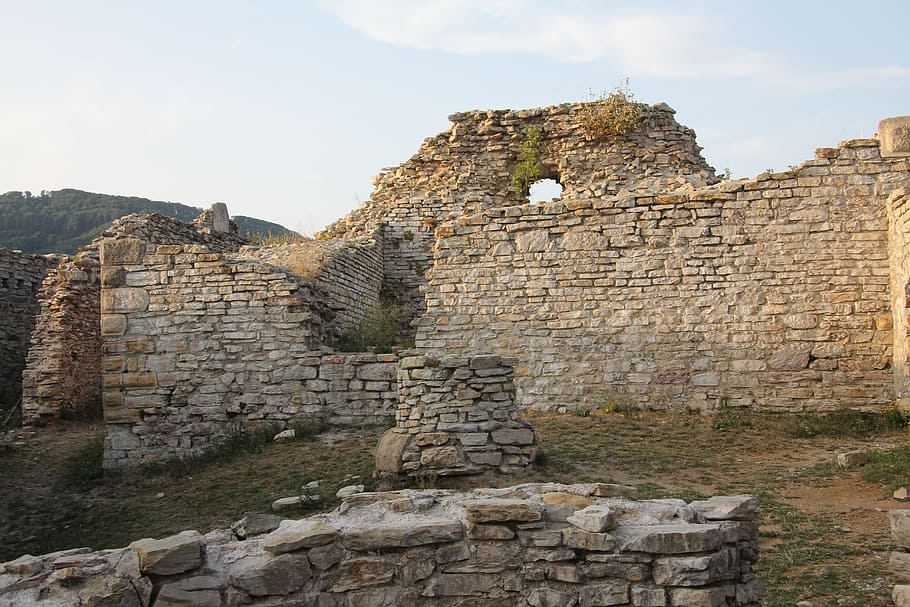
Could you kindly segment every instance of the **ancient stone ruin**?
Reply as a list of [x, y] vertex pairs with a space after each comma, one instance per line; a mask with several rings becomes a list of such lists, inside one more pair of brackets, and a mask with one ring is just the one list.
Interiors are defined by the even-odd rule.
[[[709, 411], [731, 406], [771, 411], [830, 410], [843, 407], [874, 410], [909, 393], [907, 287], [910, 275], [907, 214], [910, 186], [909, 118], [884, 119], [878, 136], [816, 150], [815, 158], [787, 171], [739, 180], [721, 180], [701, 156], [692, 131], [678, 123], [668, 105], [643, 106], [643, 122], [630, 133], [603, 139], [585, 129], [586, 103], [537, 109], [453, 114], [451, 129], [425, 141], [414, 158], [377, 176], [372, 199], [311, 241], [274, 247], [249, 247], [237, 233], [223, 205], [216, 205], [190, 225], [154, 214], [124, 217], [88, 248], [58, 264], [32, 260], [34, 279], [4, 279], [28, 309], [17, 315], [18, 346], [9, 349], [3, 372], [11, 379], [23, 368], [23, 420], [39, 424], [100, 399], [107, 428], [105, 466], [119, 468], [198, 454], [244, 426], [316, 418], [340, 425], [385, 424], [394, 416], [396, 426], [383, 438], [380, 468], [392, 474], [445, 475], [510, 469], [533, 461], [537, 438], [518, 412], [621, 406]], [[337, 351], [343, 336], [356, 329], [372, 309], [392, 302], [410, 311], [401, 332], [415, 340], [415, 351], [396, 355]], [[514, 177], [531, 144], [535, 173], [563, 185], [560, 200], [531, 202]], [[27, 291], [44, 278], [36, 304]], [[34, 324], [28, 356], [21, 343]], [[9, 253], [3, 267], [24, 263]]]
[[632, 488], [602, 484], [560, 485], [551, 483], [478, 490], [471, 493], [437, 490], [350, 494], [334, 512], [299, 520], [262, 516], [239, 520], [231, 530], [216, 530], [204, 535], [192, 530], [162, 539], [140, 539], [126, 548], [98, 551], [78, 549], [37, 557], [25, 556], [0, 566], [0, 607], [20, 605], [100, 605], [172, 607], [182, 606], [219, 607], [223, 605], [402, 606], [462, 605], [467, 606], [595, 607], [608, 605], [754, 607], [760, 605], [762, 587], [751, 569], [758, 556], [757, 531], [758, 500], [751, 496], [717, 497], [687, 504], [681, 500], [635, 500], [628, 497]]

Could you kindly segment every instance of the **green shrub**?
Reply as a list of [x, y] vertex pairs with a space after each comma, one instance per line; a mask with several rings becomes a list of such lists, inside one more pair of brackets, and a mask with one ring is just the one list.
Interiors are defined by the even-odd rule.
[[541, 178], [541, 158], [544, 148], [541, 139], [541, 129], [536, 126], [530, 126], [525, 133], [525, 140], [520, 144], [518, 152], [519, 162], [511, 174], [510, 180], [513, 190], [520, 196], [527, 196], [530, 190], [530, 186]]
[[345, 333], [341, 338], [338, 345], [340, 350], [350, 352], [365, 352], [386, 353], [391, 352], [393, 348], [407, 346], [400, 338], [402, 324], [406, 317], [407, 311], [404, 306], [389, 302], [380, 302], [369, 309], [364, 318], [355, 330]]
[[644, 104], [636, 102], [627, 79], [610, 93], [603, 93], [582, 106], [579, 118], [579, 122], [590, 138], [596, 140], [615, 139], [621, 136], [625, 136], [639, 128], [643, 121]]

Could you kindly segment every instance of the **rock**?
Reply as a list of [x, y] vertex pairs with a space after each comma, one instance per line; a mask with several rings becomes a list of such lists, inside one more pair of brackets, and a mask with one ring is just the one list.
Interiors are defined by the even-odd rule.
[[889, 566], [895, 578], [904, 581], [910, 582], [910, 553], [904, 552], [890, 552]]
[[392, 428], [383, 433], [376, 448], [375, 462], [376, 472], [402, 473], [402, 456], [410, 439], [409, 434], [399, 432], [396, 428]]
[[461, 501], [460, 505], [465, 509], [466, 520], [470, 523], [507, 522], [511, 521], [520, 522], [531, 522], [541, 520], [543, 508], [540, 504], [527, 500], [490, 498], [488, 499], [470, 499]]
[[343, 592], [387, 583], [394, 577], [397, 567], [397, 557], [370, 556], [345, 560], [341, 562], [335, 581], [331, 588], [331, 592]]
[[171, 583], [167, 583], [162, 586], [155, 603], [155, 607], [220, 607], [221, 603], [220, 591], [225, 585], [221, 579], [214, 576], [198, 576]]
[[716, 496], [704, 501], [693, 501], [690, 506], [702, 514], [708, 521], [723, 520], [735, 520], [748, 521], [755, 520], [761, 512], [759, 500], [755, 497], [750, 495], [738, 495], [736, 496]]
[[276, 434], [273, 438], [273, 442], [282, 442], [294, 439], [296, 436], [295, 429], [288, 429], [283, 431]]
[[530, 445], [534, 443], [534, 434], [532, 430], [523, 428], [517, 429], [506, 429], [496, 430], [491, 433], [492, 438], [495, 443], [503, 445]]
[[142, 573], [160, 575], [172, 575], [185, 572], [197, 568], [202, 562], [202, 537], [197, 531], [185, 531], [176, 535], [157, 540], [151, 539], [144, 539], [133, 542], [131, 546], [139, 556], [139, 565]]
[[343, 499], [355, 494], [364, 492], [365, 486], [361, 484], [357, 485], [351, 485], [340, 488], [336, 493], [336, 497], [339, 499]]
[[847, 452], [837, 453], [837, 464], [842, 468], [850, 468], [862, 466], [868, 462], [869, 456], [867, 450], [853, 450]]
[[321, 501], [321, 496], [317, 495], [302, 495], [300, 496], [293, 496], [277, 499], [272, 504], [272, 509], [277, 512], [296, 509], [301, 507], [308, 503], [317, 503]]
[[662, 557], [655, 559], [653, 566], [653, 579], [659, 586], [703, 586], [722, 581], [734, 579], [739, 572], [739, 565], [738, 554], [735, 548], [727, 548], [709, 555], [702, 556]]
[[312, 572], [307, 557], [288, 554], [284, 554], [275, 558], [251, 556], [243, 558], [232, 564], [230, 571], [230, 580], [231, 584], [247, 592], [252, 596], [285, 595], [298, 590], [311, 576]]
[[668, 589], [670, 600], [669, 604], [675, 607], [727, 607], [727, 597], [731, 597], [735, 596], [735, 588], [732, 586], [720, 586], [718, 587], [694, 588], [679, 587]]
[[617, 528], [617, 538], [621, 550], [644, 552], [659, 554], [676, 554], [694, 552], [705, 552], [715, 550], [723, 543], [723, 532], [721, 526], [717, 524], [668, 524], [664, 525], [640, 526], [631, 526]]
[[889, 513], [891, 532], [894, 541], [900, 548], [910, 549], [910, 510], [891, 510]]
[[902, 487], [893, 492], [893, 498], [899, 501], [906, 501], [910, 500], [910, 492], [907, 487]]
[[894, 586], [892, 590], [892, 597], [895, 607], [910, 607], [910, 585], [903, 585], [899, 584]]
[[321, 520], [284, 520], [277, 529], [264, 537], [262, 545], [265, 550], [274, 554], [280, 554], [290, 552], [304, 548], [309, 548], [333, 542], [338, 536], [338, 531]]
[[342, 543], [348, 550], [375, 550], [396, 547], [410, 547], [428, 544], [453, 542], [462, 539], [464, 534], [462, 525], [460, 521], [419, 522], [411, 525], [394, 525], [388, 524], [380, 526], [346, 528], [342, 532]]
[[420, 458], [420, 463], [422, 467], [439, 469], [452, 468], [458, 468], [464, 466], [464, 461], [456, 447], [432, 447], [424, 449], [421, 453]]
[[232, 524], [231, 528], [233, 532], [238, 539], [244, 539], [270, 532], [278, 528], [283, 519], [279, 516], [270, 514], [252, 513], [247, 513], [243, 518]]
[[598, 533], [604, 532], [615, 526], [615, 516], [613, 511], [606, 506], [592, 505], [577, 511], [566, 519], [568, 523], [583, 530]]

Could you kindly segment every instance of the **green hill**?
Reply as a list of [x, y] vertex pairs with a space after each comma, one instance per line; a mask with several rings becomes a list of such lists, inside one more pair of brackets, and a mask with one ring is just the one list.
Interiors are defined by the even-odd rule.
[[[143, 198], [100, 194], [71, 189], [47, 191], [37, 195], [26, 192], [10, 192], [0, 195], [0, 247], [32, 253], [73, 253], [99, 235], [115, 219], [131, 213], [157, 213], [190, 222], [201, 213], [202, 209], [178, 203], [155, 201]], [[279, 237], [296, 234], [280, 225], [253, 218], [233, 216], [241, 234], [258, 234]]]

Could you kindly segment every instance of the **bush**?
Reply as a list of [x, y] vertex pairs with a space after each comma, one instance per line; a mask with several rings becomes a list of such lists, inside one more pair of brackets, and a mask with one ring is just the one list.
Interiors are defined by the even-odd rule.
[[580, 113], [579, 122], [590, 138], [597, 140], [614, 139], [628, 134], [639, 128], [643, 121], [644, 104], [636, 102], [627, 80], [610, 93], [603, 93], [582, 106]]
[[406, 318], [406, 308], [401, 305], [389, 302], [380, 302], [369, 309], [357, 329], [344, 334], [339, 341], [339, 349], [348, 352], [362, 352], [389, 353], [394, 347], [406, 346], [399, 337], [402, 323]]
[[520, 144], [518, 152], [519, 163], [512, 172], [510, 179], [513, 190], [520, 196], [527, 196], [530, 190], [530, 186], [541, 178], [541, 158], [543, 151], [543, 145], [541, 141], [541, 131], [539, 127], [531, 126], [525, 131], [525, 140]]

